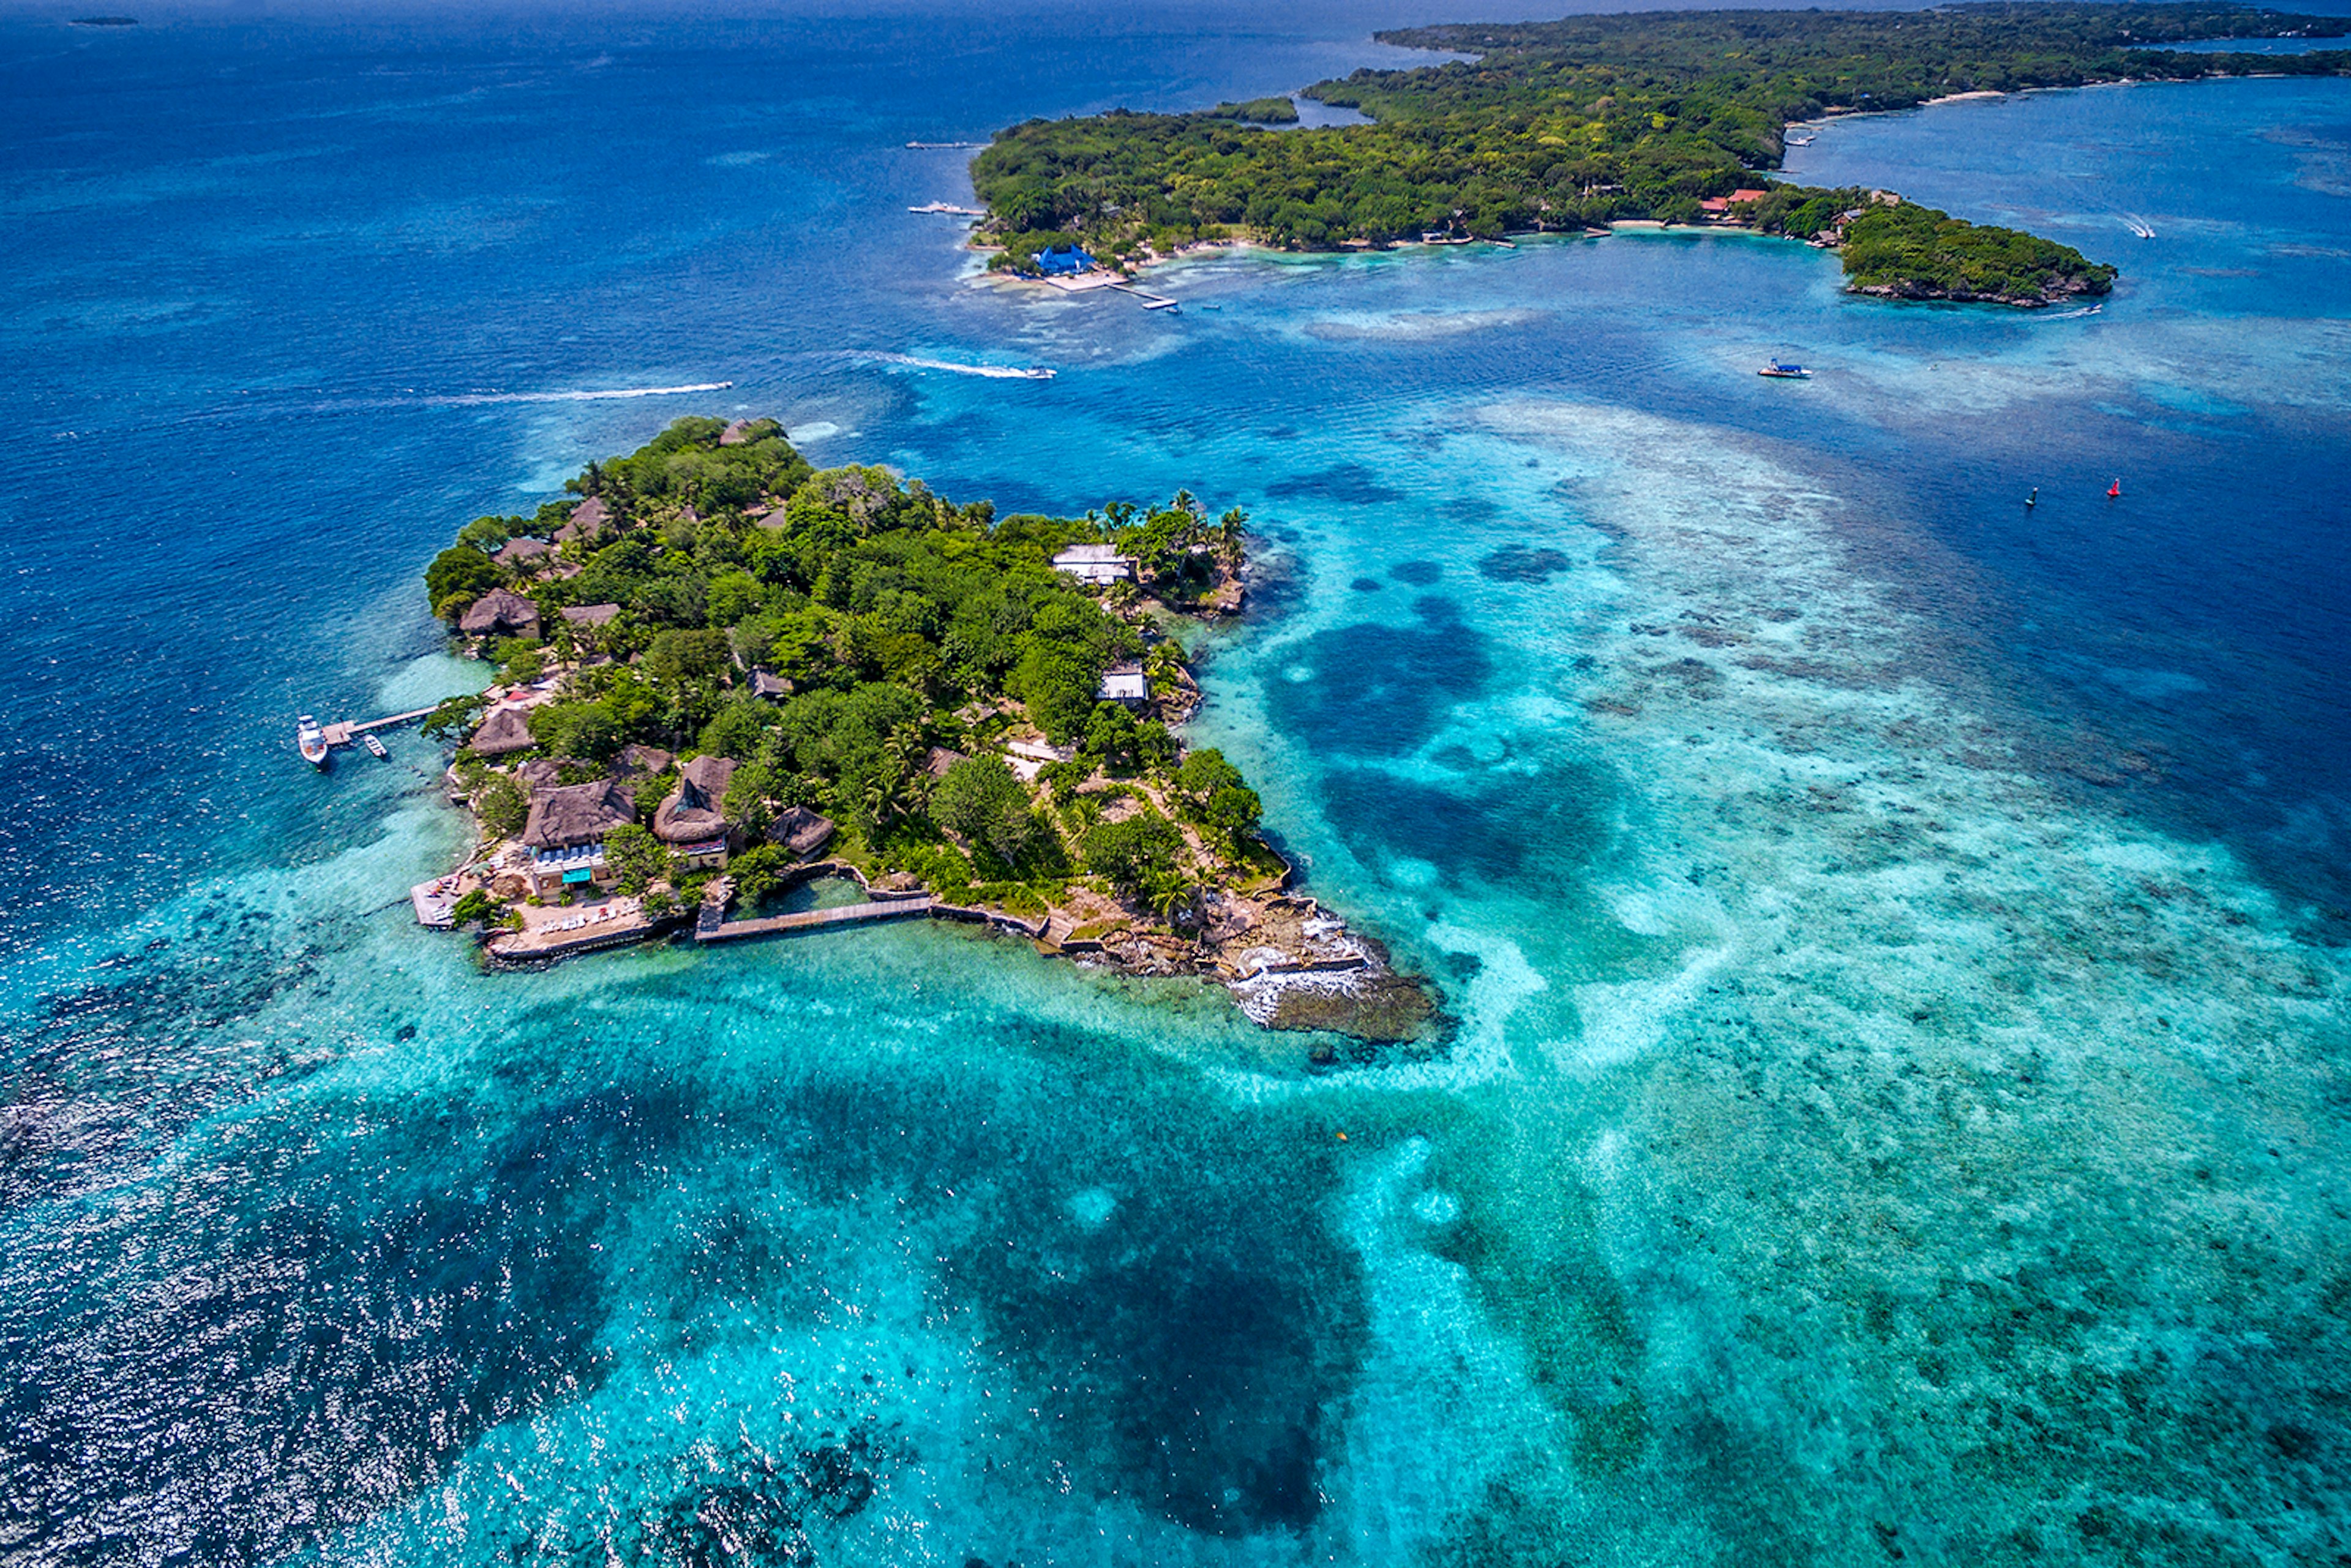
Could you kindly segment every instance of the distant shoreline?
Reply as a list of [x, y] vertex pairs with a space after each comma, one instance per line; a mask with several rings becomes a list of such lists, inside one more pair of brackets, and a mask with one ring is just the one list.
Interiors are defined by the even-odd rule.
[[[1768, 240], [1782, 240], [1835, 254], [1838, 247], [1735, 222], [1670, 223], [1655, 219], [1617, 219], [1597, 227], [1511, 230], [1497, 240], [1460, 236], [1439, 241], [1396, 240], [1382, 246], [1351, 246], [1329, 252], [1294, 252], [1249, 235], [1189, 242], [1172, 253], [1153, 253], [1122, 275], [1136, 279], [1217, 252], [1264, 251], [1272, 254], [1333, 257], [1478, 246], [1514, 248], [1520, 241], [1597, 239], [1621, 233], [1733, 233]], [[2289, 80], [2289, 73], [2217, 73], [2192, 78], [2121, 78], [2056, 86], [1961, 91], [1896, 108], [1835, 110], [1814, 119], [1784, 122], [1782, 128], [1782, 164], [1779, 169], [1757, 172], [1767, 176], [1784, 175], [1788, 131], [1815, 131], [1841, 121], [1911, 113], [1936, 107], [2106, 88], [2203, 85], [2217, 80]], [[986, 269], [985, 265], [972, 276], [987, 281], [1046, 287], [1058, 294], [1089, 294], [1104, 286], [1069, 287], [1047, 278]], [[1948, 298], [1952, 303], [2000, 303], [2012, 308], [2035, 308], [2065, 301], [2047, 298], [2029, 302], [2002, 297], [1921, 295], [1918, 299]], [[1844, 291], [1860, 298], [1893, 299], [1915, 298], [1882, 289], [1847, 287]], [[967, 248], [982, 256], [1002, 250], [974, 231]]]

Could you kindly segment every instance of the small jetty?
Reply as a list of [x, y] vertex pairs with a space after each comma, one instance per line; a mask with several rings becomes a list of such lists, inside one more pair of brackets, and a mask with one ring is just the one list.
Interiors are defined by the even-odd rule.
[[764, 917], [729, 921], [715, 917], [716, 905], [705, 904], [694, 936], [697, 943], [721, 942], [789, 932], [929, 915], [937, 901], [929, 895], [915, 895]]
[[1126, 282], [1111, 282], [1106, 287], [1132, 296], [1143, 301], [1145, 310], [1180, 310], [1181, 302], [1176, 298], [1153, 294]]
[[362, 743], [378, 758], [388, 758], [388, 752], [371, 732], [420, 721], [438, 710], [436, 706], [363, 721], [340, 721], [320, 727], [308, 715], [301, 716], [298, 727], [298, 744], [305, 758], [322, 767], [329, 750]]

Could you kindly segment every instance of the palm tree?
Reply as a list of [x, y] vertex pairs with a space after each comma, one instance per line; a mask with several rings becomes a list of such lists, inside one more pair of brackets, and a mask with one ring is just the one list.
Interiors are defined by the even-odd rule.
[[1186, 664], [1182, 646], [1171, 638], [1154, 644], [1145, 657], [1145, 671], [1148, 681], [1155, 690], [1176, 685]]
[[1178, 913], [1194, 913], [1196, 902], [1201, 891], [1200, 887], [1178, 873], [1156, 881], [1148, 893], [1151, 908], [1173, 928], [1179, 925]]
[[1243, 555], [1244, 531], [1249, 519], [1248, 515], [1242, 508], [1235, 507], [1227, 511], [1219, 519], [1217, 544], [1219, 555], [1228, 566], [1238, 567]]

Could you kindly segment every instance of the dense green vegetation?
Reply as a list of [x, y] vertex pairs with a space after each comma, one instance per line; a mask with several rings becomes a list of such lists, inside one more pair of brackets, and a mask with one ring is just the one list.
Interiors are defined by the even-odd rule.
[[1289, 98], [1277, 96], [1220, 105], [1207, 112], [1212, 117], [1252, 123], [1272, 125], [1291, 125], [1297, 123], [1301, 117], [1293, 101]]
[[[534, 754], [557, 760], [560, 782], [601, 777], [632, 744], [738, 760], [724, 809], [755, 840], [791, 807], [809, 807], [841, 824], [840, 852], [875, 868], [914, 870], [941, 893], [1037, 906], [1091, 868], [1125, 894], [1184, 894], [1222, 869], [1254, 877], [1270, 862], [1255, 834], [1257, 798], [1214, 752], [1184, 757], [1162, 723], [1095, 698], [1106, 668], [1139, 659], [1165, 690], [1179, 682], [1185, 659], [1163, 611], [1196, 602], [1238, 559], [1246, 517], [1235, 510], [1214, 521], [1187, 492], [1153, 508], [1119, 502], [1081, 517], [998, 517], [987, 502], [959, 506], [875, 466], [811, 471], [772, 423], [681, 419], [638, 453], [591, 466], [537, 517], [477, 518], [426, 570], [428, 599], [454, 624], [474, 597], [503, 586], [536, 602], [549, 640], [506, 639], [486, 649], [510, 680], [566, 669], [561, 695], [529, 712]], [[467, 752], [458, 761], [459, 781], [494, 831], [517, 831], [528, 804], [514, 776]], [[1137, 559], [1140, 582], [1093, 591], [1049, 564], [1059, 549], [1108, 541]], [[1011, 772], [998, 745], [1029, 724], [1075, 757], [1053, 765], [1042, 801]], [[1158, 821], [1183, 848], [1147, 864], [1095, 844], [1108, 819]], [[606, 841], [631, 886], [656, 880], [662, 846], [636, 829]], [[600, 510], [602, 524], [538, 556], [493, 560], [508, 539], [557, 536]], [[427, 723], [428, 734], [469, 736], [483, 709], [478, 699], [456, 699]], [[756, 894], [789, 863], [770, 848], [741, 856], [741, 886]], [[675, 784], [675, 767], [631, 785], [643, 821]], [[567, 606], [618, 606], [586, 625], [560, 614]], [[782, 683], [768, 698], [751, 691], [754, 671]]]
[[[2351, 21], [2192, 4], [1961, 5], [1928, 12], [1670, 12], [1574, 17], [1553, 23], [1427, 27], [1379, 35], [1387, 43], [1476, 54], [1479, 58], [1403, 70], [1364, 71], [1308, 89], [1308, 95], [1372, 115], [1372, 125], [1266, 131], [1238, 125], [1226, 111], [1184, 115], [1110, 114], [1010, 127], [976, 158], [972, 172], [994, 235], [1018, 248], [1031, 231], [1079, 236], [1098, 255], [1134, 260], [1194, 240], [1244, 234], [1278, 246], [1313, 249], [1441, 235], [1495, 237], [1512, 231], [1569, 230], [1619, 219], [1698, 220], [1701, 201], [1753, 186], [1782, 161], [1783, 125], [1834, 111], [1899, 109], [1954, 92], [2274, 71], [2343, 75], [2351, 53], [2281, 56], [2169, 52], [2149, 43], [2296, 33], [2341, 37]], [[1870, 245], [1846, 260], [1855, 281], [1996, 294], [1995, 280], [2103, 293], [2113, 275], [2070, 248], [1925, 213], [1895, 220], [1869, 214]], [[1794, 190], [1761, 214], [1771, 232], [1837, 241], [1841, 215], [1866, 204], [1865, 193]]]

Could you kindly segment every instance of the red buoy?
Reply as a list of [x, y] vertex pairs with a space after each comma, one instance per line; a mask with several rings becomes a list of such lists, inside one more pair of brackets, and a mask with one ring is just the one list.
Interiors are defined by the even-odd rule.
[[2120, 481], [2117, 476], [2107, 492], [2107, 497], [2111, 499], [2119, 498], [2121, 492]]

